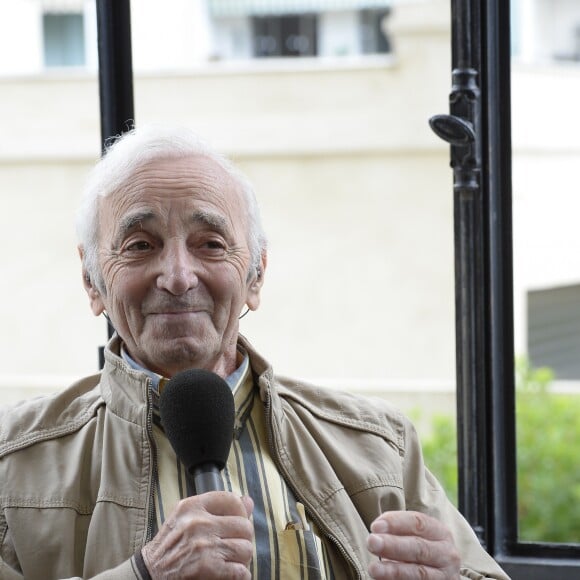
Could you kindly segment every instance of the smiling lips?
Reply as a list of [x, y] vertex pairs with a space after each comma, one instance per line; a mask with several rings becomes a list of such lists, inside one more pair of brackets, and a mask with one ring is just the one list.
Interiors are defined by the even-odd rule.
[[145, 316], [153, 316], [151, 315], [160, 316], [180, 316], [192, 314], [198, 314], [203, 312], [207, 312], [207, 309], [196, 308], [194, 309], [166, 310], [160, 311], [147, 312]]
[[193, 314], [203, 312], [210, 312], [211, 308], [207, 304], [199, 302], [199, 297], [196, 301], [188, 299], [186, 296], [176, 297], [160, 297], [156, 296], [155, 299], [147, 300], [143, 303], [142, 311], [145, 316], [150, 315], [174, 315]]

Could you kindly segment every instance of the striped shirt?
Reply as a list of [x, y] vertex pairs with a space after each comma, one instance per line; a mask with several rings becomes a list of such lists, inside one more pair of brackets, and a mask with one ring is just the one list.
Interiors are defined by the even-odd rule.
[[[239, 353], [239, 368], [226, 379], [233, 392], [236, 411], [233, 442], [226, 466], [222, 473], [225, 489], [240, 495], [249, 495], [254, 501], [253, 521], [255, 535], [254, 552], [250, 568], [253, 580], [329, 580], [333, 578], [330, 562], [319, 532], [278, 471], [271, 456], [267, 436], [264, 405], [254, 384], [248, 356]], [[155, 478], [155, 505], [157, 530], [162, 525], [166, 517], [180, 500], [194, 494], [193, 483], [172, 448], [161, 427], [157, 410], [158, 397], [165, 380], [149, 372], [153, 380], [154, 423], [153, 434], [156, 447], [158, 472]], [[138, 366], [123, 352], [124, 358], [134, 367]]]

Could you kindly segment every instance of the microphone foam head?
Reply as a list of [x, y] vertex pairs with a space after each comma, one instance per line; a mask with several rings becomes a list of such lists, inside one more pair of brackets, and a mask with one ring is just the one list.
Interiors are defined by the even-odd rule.
[[225, 466], [231, 445], [233, 435], [235, 412], [234, 399], [230, 388], [224, 379], [213, 373], [202, 369], [190, 369], [176, 374], [166, 384], [160, 396], [159, 406], [162, 426], [178, 457], [190, 472], [196, 467], [206, 463], [214, 464], [221, 470]]

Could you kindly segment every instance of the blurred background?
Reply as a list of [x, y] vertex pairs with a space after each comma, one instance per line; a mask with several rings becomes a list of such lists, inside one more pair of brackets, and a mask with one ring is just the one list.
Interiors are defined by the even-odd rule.
[[[136, 124], [166, 123], [190, 126], [237, 163], [255, 184], [269, 241], [269, 261], [261, 308], [243, 319], [242, 331], [280, 372], [336, 388], [386, 397], [414, 416], [421, 427], [432, 433], [432, 415], [454, 415], [455, 350], [452, 174], [448, 147], [429, 130], [428, 118], [447, 111], [451, 80], [450, 0], [132, 0], [131, 5]], [[73, 219], [86, 174], [100, 154], [95, 0], [0, 0], [0, 171], [2, 266], [0, 357], [0, 404], [51, 392], [98, 370], [97, 348], [106, 342], [106, 321], [92, 317], [82, 286]], [[580, 2], [572, 0], [512, 0], [512, 111], [513, 127], [515, 350], [528, 378], [536, 367], [549, 367], [549, 391], [577, 401], [580, 376], [580, 258], [579, 198], [576, 174], [580, 159], [579, 122], [575, 112], [580, 92]]]
[[[255, 183], [270, 244], [270, 257], [262, 308], [244, 319], [241, 327], [281, 372], [365, 392], [425, 392], [449, 402], [454, 382], [452, 178], [446, 145], [429, 131], [428, 117], [447, 111], [450, 86], [450, 8], [448, 0], [168, 0], [162, 3], [133, 0], [131, 7], [136, 124], [155, 122], [188, 125], [233, 158]], [[97, 347], [106, 341], [105, 321], [93, 319], [81, 286], [73, 219], [85, 176], [100, 154], [96, 16], [95, 0], [0, 0], [0, 190], [4, 204], [0, 217], [3, 250], [0, 351], [0, 403], [59, 388], [97, 368]], [[580, 87], [580, 3], [566, 0], [515, 0], [513, 4], [513, 97], [516, 353], [530, 356], [535, 365], [549, 365], [561, 380], [580, 379], [580, 273], [575, 176], [579, 152], [578, 119], [571, 116]], [[564, 322], [571, 331], [557, 332]]]
[[[449, 5], [438, 1], [391, 6], [379, 1], [211, 1], [171, 0], [163, 3], [135, 0], [131, 2], [136, 124], [155, 122], [188, 125], [237, 162], [255, 184], [269, 241], [269, 263], [261, 308], [243, 319], [242, 329], [280, 372], [355, 389], [381, 389], [395, 384], [452, 391], [454, 372], [452, 201], [448, 148], [429, 130], [428, 117], [447, 110], [450, 72]], [[97, 369], [97, 347], [107, 339], [104, 319], [93, 319], [81, 283], [73, 219], [86, 174], [100, 154], [95, 1], [13, 0], [2, 3], [0, 42], [0, 186], [6, 204], [0, 220], [4, 246], [2, 318], [0, 396], [5, 400], [56, 388]]]

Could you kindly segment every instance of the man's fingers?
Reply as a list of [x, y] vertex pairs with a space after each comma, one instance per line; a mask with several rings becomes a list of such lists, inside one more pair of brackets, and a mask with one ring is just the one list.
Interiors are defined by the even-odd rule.
[[368, 539], [368, 548], [370, 552], [379, 557], [380, 561], [372, 563], [369, 569], [371, 577], [377, 579], [388, 578], [392, 580], [406, 580], [407, 578], [415, 580], [447, 580], [459, 578], [460, 558], [449, 529], [434, 518], [417, 512], [385, 512], [371, 524], [371, 533]]
[[202, 538], [210, 539], [214, 537], [229, 538], [252, 539], [254, 531], [253, 525], [248, 517], [244, 508], [244, 515], [222, 515], [218, 516], [198, 506], [196, 509], [188, 510], [186, 506], [178, 504], [176, 511], [168, 517], [160, 531], [162, 536], [166, 538], [166, 543], [170, 545], [184, 535], [195, 536]]
[[384, 561], [374, 562], [369, 566], [369, 576], [375, 580], [450, 580], [444, 571], [429, 567], [403, 563]]
[[438, 541], [430, 541], [419, 537], [407, 536], [398, 536], [387, 534], [370, 534], [368, 541], [369, 551], [382, 558], [388, 560], [418, 564], [438, 568], [443, 568], [447, 566], [452, 562], [453, 546], [448, 542], [444, 540]]
[[187, 498], [179, 502], [174, 510], [168, 517], [156, 536], [142, 550], [143, 559], [153, 578], [173, 578], [242, 579], [249, 578], [248, 566], [253, 556], [253, 543], [254, 529], [250, 518], [253, 502], [247, 498], [243, 498], [227, 492], [210, 492], [199, 496]]
[[253, 554], [253, 544], [251, 541], [244, 539], [229, 539], [226, 541], [222, 541], [218, 549], [222, 555], [224, 562], [241, 563], [247, 566], [250, 564]]
[[[191, 533], [206, 534], [208, 538], [214, 537], [226, 540], [235, 539], [252, 540], [254, 531], [252, 523], [246, 518], [242, 518], [238, 516], [223, 516], [213, 519], [207, 519], [202, 525], [198, 522], [191, 526]], [[187, 529], [183, 531], [187, 534]]]
[[446, 526], [436, 519], [420, 512], [404, 511], [393, 511], [384, 513], [375, 520], [371, 525], [371, 532], [382, 534], [391, 534], [399, 536], [415, 536], [434, 541], [450, 539], [450, 533]]
[[230, 492], [222, 491], [215, 491], [192, 497], [181, 500], [187, 505], [193, 505], [202, 507], [208, 512], [214, 515], [223, 516], [232, 516], [249, 517], [248, 510], [249, 505], [247, 500], [251, 498], [244, 499]]
[[249, 518], [250, 518], [253, 512], [254, 507], [254, 503], [252, 498], [249, 496], [242, 496], [241, 500], [245, 507], [248, 519]]

